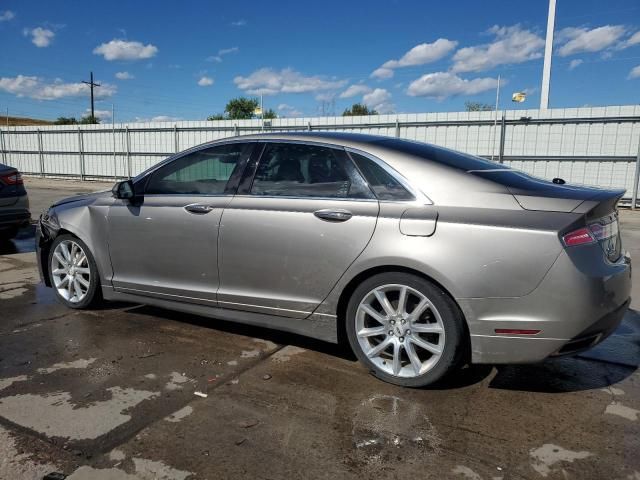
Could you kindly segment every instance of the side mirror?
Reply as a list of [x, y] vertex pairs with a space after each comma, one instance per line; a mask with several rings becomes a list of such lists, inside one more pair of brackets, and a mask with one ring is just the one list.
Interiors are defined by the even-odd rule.
[[116, 183], [112, 189], [112, 194], [114, 198], [121, 199], [126, 199], [130, 200], [135, 197], [134, 186], [132, 180], [127, 180]]

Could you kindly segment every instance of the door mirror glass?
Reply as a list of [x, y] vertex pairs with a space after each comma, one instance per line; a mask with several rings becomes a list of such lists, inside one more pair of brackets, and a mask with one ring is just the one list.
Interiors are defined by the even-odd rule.
[[121, 199], [133, 199], [135, 195], [134, 190], [133, 182], [131, 180], [127, 180], [116, 183], [112, 189], [112, 194], [114, 198]]

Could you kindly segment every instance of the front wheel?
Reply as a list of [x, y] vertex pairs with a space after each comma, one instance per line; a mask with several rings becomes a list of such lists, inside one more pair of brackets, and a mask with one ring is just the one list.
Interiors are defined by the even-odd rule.
[[100, 294], [98, 272], [95, 261], [87, 245], [79, 239], [69, 234], [65, 234], [56, 238], [51, 247], [48, 260], [50, 280], [59, 301], [70, 308], [79, 309], [87, 308], [99, 300]]
[[399, 272], [377, 274], [363, 282], [354, 292], [348, 304], [346, 318], [347, 335], [352, 348], [360, 361], [366, 365], [375, 376], [387, 382], [406, 387], [422, 387], [437, 381], [460, 365], [463, 359], [467, 339], [462, 315], [456, 304], [441, 288], [421, 277]]

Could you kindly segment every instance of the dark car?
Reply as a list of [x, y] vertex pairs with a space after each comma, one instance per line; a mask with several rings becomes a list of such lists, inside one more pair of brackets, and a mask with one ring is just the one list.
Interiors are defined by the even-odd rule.
[[29, 202], [26, 189], [25, 189], [21, 173], [15, 168], [0, 163], [0, 240], [8, 240], [14, 238], [17, 234], [20, 228], [29, 224], [31, 216], [29, 209]]

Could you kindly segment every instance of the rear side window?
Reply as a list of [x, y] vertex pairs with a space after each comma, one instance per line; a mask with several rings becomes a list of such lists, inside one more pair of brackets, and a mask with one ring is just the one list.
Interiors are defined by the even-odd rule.
[[362, 155], [350, 152], [350, 155], [358, 167], [365, 177], [371, 188], [379, 200], [388, 200], [399, 201], [414, 200], [413, 195], [409, 192], [391, 175], [382, 167], [372, 160]]
[[364, 199], [375, 198], [366, 183], [344, 151], [321, 146], [289, 143], [268, 143], [262, 155], [256, 172], [251, 191], [252, 195]]
[[229, 144], [201, 150], [183, 156], [162, 167], [152, 174], [146, 189], [146, 193], [153, 194], [174, 194], [215, 195], [229, 193], [235, 193], [226, 191], [227, 184], [232, 175], [241, 167], [242, 161], [249, 152], [249, 144]]

